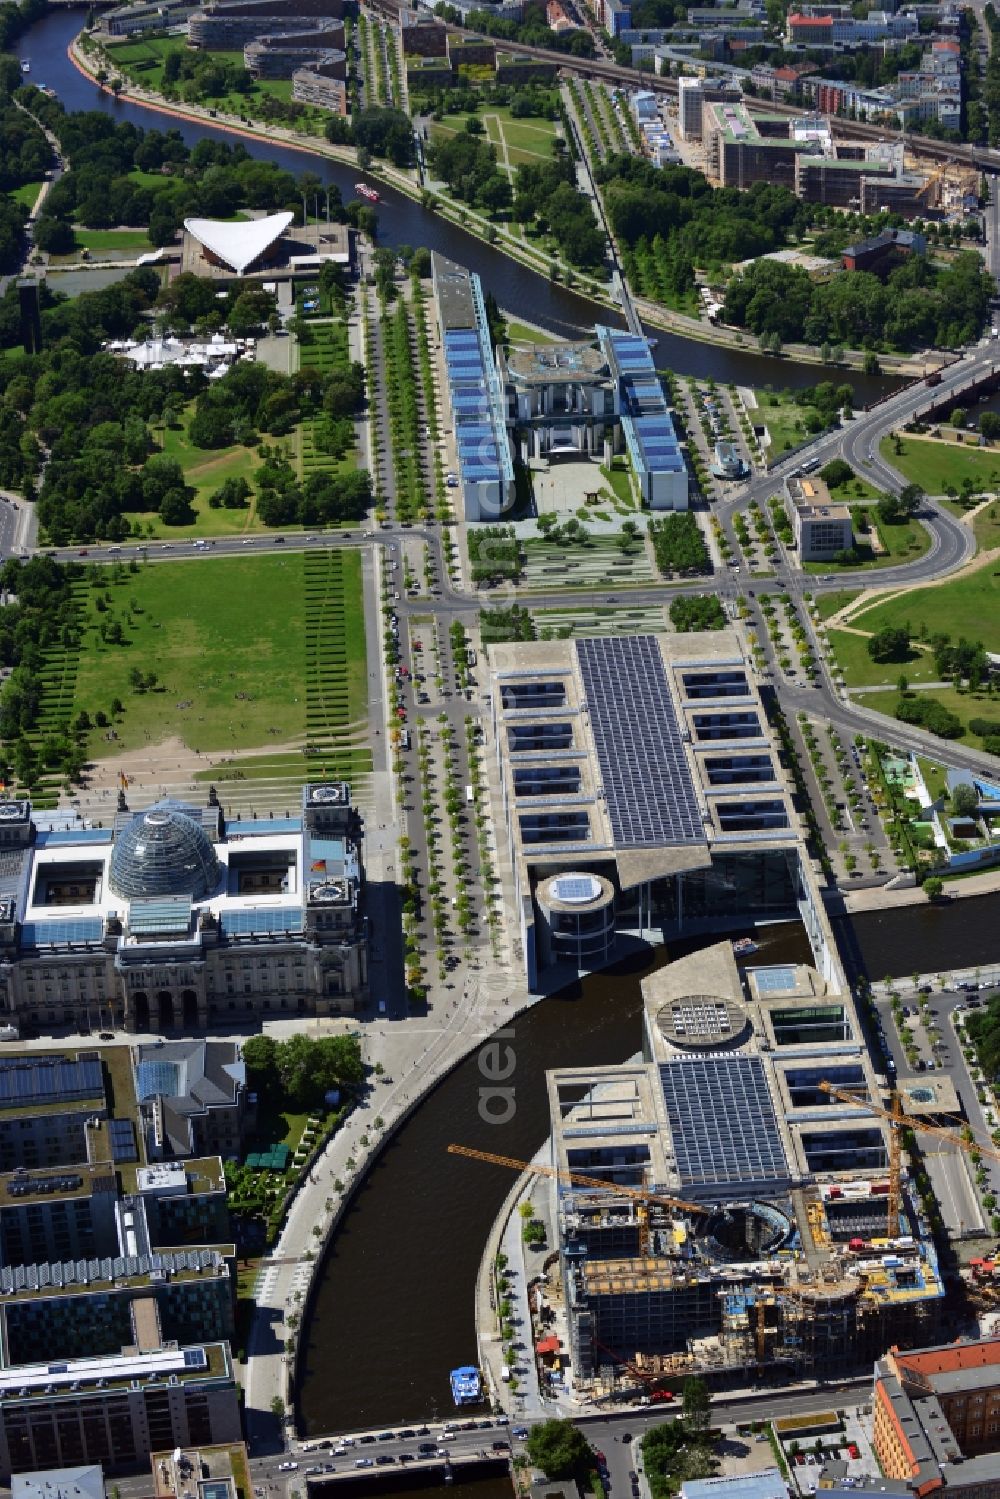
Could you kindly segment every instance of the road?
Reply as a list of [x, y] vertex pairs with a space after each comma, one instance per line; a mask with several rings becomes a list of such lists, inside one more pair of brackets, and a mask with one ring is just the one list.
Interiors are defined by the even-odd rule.
[[[249, 547], [267, 553], [279, 546], [300, 549], [346, 545], [397, 546], [401, 536], [426, 542], [436, 579], [428, 598], [401, 598], [396, 607], [402, 623], [414, 614], [437, 617], [443, 635], [452, 618], [473, 619], [494, 601], [489, 592], [461, 593], [450, 584], [439, 528], [432, 523], [407, 526], [389, 518], [379, 530], [346, 530], [338, 533], [218, 538], [210, 542], [185, 541], [48, 548], [58, 560], [108, 563], [139, 558], [153, 563], [244, 554]], [[968, 381], [991, 367], [1000, 353], [990, 340], [971, 349], [946, 370], [932, 393], [923, 383], [911, 385], [775, 464], [767, 474], [757, 474], [714, 508], [731, 537], [733, 515], [755, 500], [763, 506], [780, 487], [785, 476], [808, 462], [817, 466], [841, 456], [877, 487], [898, 492], [905, 482], [878, 453], [882, 438], [923, 410], [931, 399], [945, 401]], [[973, 531], [935, 501], [927, 500], [919, 518], [931, 534], [930, 550], [916, 560], [878, 571], [877, 586], [927, 582], [959, 570], [975, 553]], [[886, 731], [887, 718], [873, 710], [845, 700], [825, 672], [816, 686], [780, 683], [780, 699], [787, 710], [821, 715], [848, 736]], [[804, 590], [814, 594], [873, 585], [872, 573], [841, 571], [824, 578], [804, 574], [781, 559], [771, 578], [754, 580], [753, 590], [737, 573], [716, 574], [713, 585], [720, 598], [733, 602], [741, 592], [784, 593], [800, 599]], [[606, 607], [610, 598], [605, 590], [532, 592], [506, 587], [501, 601], [506, 607], [515, 602], [533, 608]], [[933, 755], [941, 752], [940, 742], [920, 729], [893, 721], [892, 740], [904, 749]], [[691, 586], [656, 583], [627, 590], [627, 602], [636, 605], [665, 605]], [[1000, 770], [1000, 760], [950, 744], [948, 757], [958, 768]], [[375, 418], [384, 424], [388, 414], [380, 410]]]
[[[945, 990], [930, 995], [931, 1016], [941, 1031], [941, 1041], [937, 1048], [932, 1047], [922, 1022], [913, 1027], [922, 1062], [933, 1063], [932, 1071], [913, 1072], [908, 1064], [887, 997], [877, 996], [876, 1003], [886, 1042], [900, 1082], [940, 1076], [950, 1078], [961, 1101], [963, 1115], [982, 1138], [988, 1139], [989, 1134], [974, 1085], [955, 1037], [951, 1017], [953, 1012], [968, 1003], [969, 995]], [[928, 1136], [917, 1137], [949, 1233], [956, 1236], [984, 1230], [985, 1224], [968, 1169], [957, 1147]], [[983, 1157], [994, 1190], [1000, 1192], [1000, 1164]], [[897, 984], [907, 1009], [916, 1010], [917, 993], [906, 996], [907, 982], [901, 979]]]

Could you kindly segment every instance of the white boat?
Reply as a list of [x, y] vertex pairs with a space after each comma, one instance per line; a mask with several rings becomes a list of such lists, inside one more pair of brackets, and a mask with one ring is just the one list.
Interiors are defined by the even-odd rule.
[[23, 60], [20, 65], [22, 73], [26, 74], [30, 72], [30, 61], [26, 60]]

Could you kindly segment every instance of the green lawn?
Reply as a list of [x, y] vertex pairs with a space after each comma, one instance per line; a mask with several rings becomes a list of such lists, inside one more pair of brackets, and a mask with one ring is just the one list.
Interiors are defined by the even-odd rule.
[[[487, 139], [496, 146], [499, 165], [503, 168], [505, 163], [503, 145], [507, 147], [507, 158], [511, 167], [550, 159], [557, 132], [556, 122], [541, 118], [513, 119], [508, 108], [504, 106], [485, 109], [478, 114]], [[431, 141], [443, 139], [464, 131], [467, 115], [464, 111], [445, 115], [442, 120], [431, 124]]]
[[921, 770], [926, 787], [932, 799], [936, 800], [947, 792], [947, 786], [944, 768], [940, 764], [924, 757], [918, 757], [918, 763]]
[[11, 191], [9, 195], [15, 202], [33, 208], [38, 198], [43, 184], [39, 181], [25, 184]]
[[831, 498], [841, 503], [848, 504], [856, 504], [862, 502], [876, 502], [882, 498], [882, 492], [876, 489], [856, 473], [852, 479], [840, 485], [830, 487]]
[[[968, 728], [969, 719], [977, 717], [994, 718], [1000, 716], [997, 711], [999, 701], [995, 696], [991, 697], [984, 692], [971, 693], [949, 687], [930, 690], [928, 695], [959, 717], [965, 727], [966, 733], [957, 741], [968, 747], [983, 748], [982, 737], [970, 732]], [[891, 717], [897, 698], [893, 693], [868, 696], [862, 694], [860, 700], [879, 711]], [[905, 669], [909, 677], [913, 680], [909, 670]]]
[[263, 529], [256, 523], [253, 496], [246, 509], [211, 509], [208, 497], [230, 477], [242, 477], [252, 484], [253, 475], [259, 463], [255, 450], [238, 445], [222, 449], [207, 450], [193, 446], [188, 439], [186, 426], [160, 428], [157, 432], [164, 454], [177, 460], [184, 471], [186, 480], [197, 491], [192, 505], [197, 519], [187, 526], [168, 526], [154, 513], [127, 513], [135, 534], [156, 539], [179, 539], [192, 536], [230, 535], [239, 532]]
[[854, 601], [860, 594], [860, 590], [840, 590], [833, 592], [818, 594], [816, 598], [817, 611], [821, 620], [826, 620], [843, 608]]
[[509, 337], [512, 342], [543, 344], [549, 344], [557, 341], [554, 335], [550, 335], [538, 329], [508, 318], [507, 323]]
[[900, 435], [901, 453], [896, 453], [894, 438], [883, 439], [880, 448], [881, 456], [910, 482], [917, 484], [926, 492], [933, 495], [942, 494], [948, 485], [960, 490], [965, 478], [969, 478], [974, 488], [1000, 489], [1000, 450], [966, 449], [957, 445]]
[[[758, 406], [753, 418], [757, 421], [765, 423], [772, 439], [769, 451], [779, 453], [806, 440], [810, 436], [805, 419], [814, 414], [811, 408], [803, 407], [770, 392], [757, 390]], [[776, 404], [769, 404], [772, 399]]]
[[988, 651], [1000, 651], [1000, 577], [988, 565], [949, 583], [913, 590], [895, 599], [875, 604], [854, 617], [853, 623], [864, 630], [875, 631], [886, 626], [909, 626], [912, 638], [927, 638], [936, 633], [948, 633], [954, 641], [963, 636], [971, 640], [980, 640]]
[[973, 521], [973, 528], [978, 548], [982, 550], [988, 550], [1000, 546], [1000, 505], [991, 505], [982, 511]]
[[[845, 571], [859, 566], [873, 571], [898, 564], [902, 562], [915, 560], [928, 550], [930, 545], [930, 534], [918, 521], [907, 521], [893, 525], [877, 522], [878, 531], [886, 551], [877, 555], [872, 550], [863, 533], [855, 531], [856, 545], [861, 561], [842, 565]], [[835, 574], [841, 564], [830, 562], [804, 563], [804, 571], [813, 574]]]
[[[123, 568], [117, 585], [108, 580], [111, 608], [99, 615], [94, 600], [106, 591], [83, 586], [84, 635], [76, 677], [73, 711], [109, 711], [112, 698], [119, 697], [125, 710], [117, 724], [118, 744], [125, 751], [177, 734], [191, 747], [212, 753], [288, 740], [305, 733], [306, 708], [303, 678], [306, 608], [303, 554], [292, 552], [280, 557], [229, 558], [149, 565], [133, 575]], [[98, 623], [114, 619], [121, 623], [127, 645], [108, 645], [99, 638]], [[158, 675], [154, 691], [135, 692], [129, 674], [135, 668]], [[110, 753], [101, 729], [91, 735], [90, 752], [96, 756]], [[360, 592], [352, 607], [361, 615]], [[109, 574], [101, 568], [102, 585]]]
[[110, 251], [130, 251], [147, 252], [153, 249], [145, 229], [126, 229], [100, 230], [76, 228], [75, 233], [79, 247], [89, 249], [92, 254]]
[[[938, 680], [931, 652], [911, 647], [908, 658], [902, 662], [876, 663], [870, 658], [867, 648], [867, 638], [832, 627], [828, 631], [830, 648], [848, 686], [855, 687], [894, 685], [903, 673], [911, 683]], [[886, 704], [876, 702], [872, 703], [882, 711], [887, 711]], [[870, 629], [867, 616], [858, 628]]]

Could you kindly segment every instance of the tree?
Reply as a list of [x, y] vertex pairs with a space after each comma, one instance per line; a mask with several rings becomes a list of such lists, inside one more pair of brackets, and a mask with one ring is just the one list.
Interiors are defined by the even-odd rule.
[[583, 1433], [569, 1420], [551, 1419], [532, 1426], [526, 1445], [527, 1454], [531, 1463], [538, 1468], [551, 1480], [568, 1480], [586, 1473], [592, 1462], [592, 1450]]
[[965, 427], [967, 413], [962, 407], [956, 407], [951, 411], [949, 420], [952, 426], [957, 429], [961, 429]]
[[855, 476], [851, 465], [841, 459], [833, 459], [820, 470], [820, 477], [831, 489], [839, 487], [852, 481]]
[[959, 817], [969, 817], [974, 815], [978, 809], [979, 803], [979, 796], [972, 784], [967, 782], [960, 782], [953, 787], [951, 794], [951, 803], [954, 814]]
[[990, 411], [984, 411], [980, 418], [979, 425], [980, 433], [986, 441], [991, 442], [1000, 438], [1000, 414]]
[[938, 876], [931, 875], [923, 881], [923, 887], [925, 894], [929, 900], [934, 901], [940, 898], [943, 892], [944, 886], [943, 879]]
[[279, 1081], [277, 1057], [277, 1044], [273, 1038], [263, 1034], [249, 1037], [242, 1045], [242, 1056], [252, 1088], [263, 1098], [272, 1097], [276, 1094]]
[[702, 1432], [708, 1427], [710, 1413], [710, 1404], [707, 1386], [703, 1380], [693, 1376], [685, 1379], [682, 1390], [683, 1416], [686, 1425], [693, 1432]]
[[878, 662], [887, 662], [905, 660], [909, 657], [910, 639], [908, 630], [902, 627], [886, 627], [870, 636], [867, 642], [867, 651], [872, 660]]

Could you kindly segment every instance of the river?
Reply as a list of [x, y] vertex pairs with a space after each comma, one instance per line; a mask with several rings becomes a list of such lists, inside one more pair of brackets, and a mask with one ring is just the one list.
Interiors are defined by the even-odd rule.
[[[424, 246], [439, 251], [480, 274], [485, 288], [493, 293], [501, 307], [515, 310], [518, 316], [564, 336], [591, 329], [595, 321], [617, 321], [607, 310], [526, 268], [388, 186], [380, 189], [379, 240], [390, 245]], [[165, 116], [153, 108], [117, 99], [101, 91], [74, 67], [67, 55], [67, 47], [84, 23], [86, 8], [58, 7], [26, 33], [15, 49], [19, 57], [31, 59], [31, 81], [53, 88], [67, 110], [100, 110], [142, 128], [176, 129], [189, 145], [206, 136], [234, 143], [237, 138], [213, 127]], [[802, 388], [828, 376], [819, 368], [727, 349], [651, 329], [658, 366], [679, 373], [750, 385]], [[240, 138], [250, 154], [277, 163], [297, 176], [307, 169], [339, 187], [345, 200], [354, 196], [355, 169], [275, 143]], [[900, 382], [837, 370], [836, 381], [851, 384], [861, 404], [868, 402]]]

